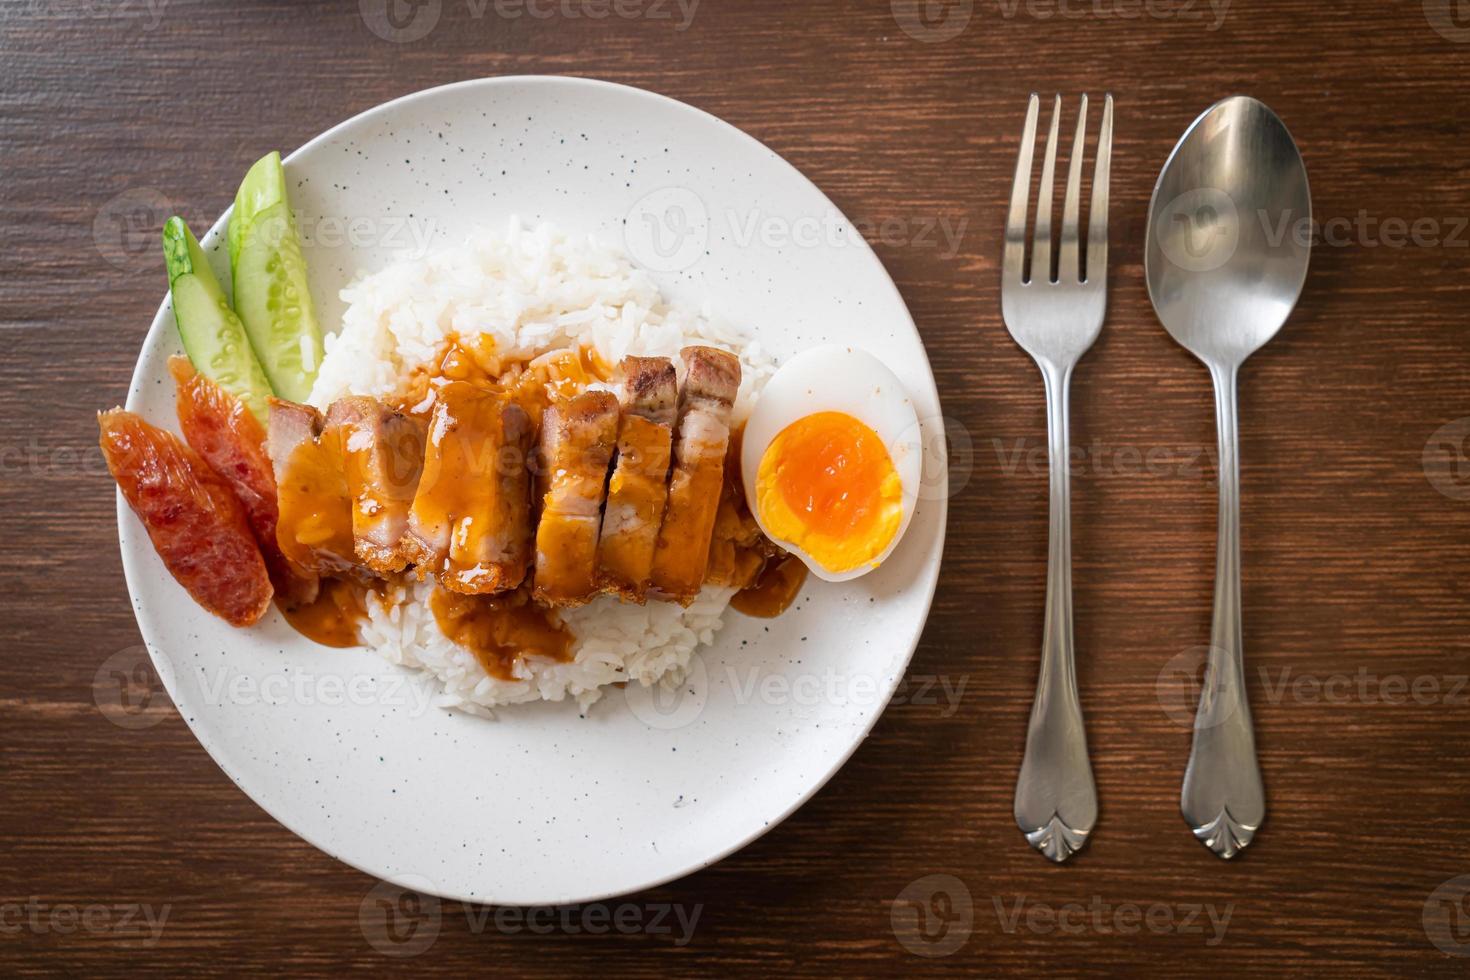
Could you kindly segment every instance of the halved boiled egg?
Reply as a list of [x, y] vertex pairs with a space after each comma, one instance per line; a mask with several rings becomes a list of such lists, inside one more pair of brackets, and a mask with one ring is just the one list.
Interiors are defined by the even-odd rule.
[[836, 582], [851, 580], [872, 570], [888, 557], [907, 528], [919, 490], [922, 466], [920, 428], [915, 408], [895, 374], [872, 354], [850, 347], [832, 346], [811, 349], [789, 360], [766, 383], [746, 425], [741, 448], [742, 477], [749, 506], [764, 534], [799, 558], [820, 578]]

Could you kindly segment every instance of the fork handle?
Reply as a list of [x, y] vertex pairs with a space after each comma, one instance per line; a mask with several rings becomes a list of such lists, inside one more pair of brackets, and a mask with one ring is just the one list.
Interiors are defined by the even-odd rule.
[[1216, 578], [1210, 647], [1202, 693], [1195, 720], [1193, 745], [1182, 788], [1181, 811], [1197, 838], [1221, 858], [1230, 859], [1250, 844], [1265, 815], [1264, 790], [1256, 753], [1252, 720], [1244, 680], [1240, 571], [1240, 537], [1236, 373], [1233, 366], [1210, 367], [1215, 388], [1219, 445], [1219, 510]]
[[1097, 798], [1076, 682], [1072, 625], [1069, 402], [1070, 366], [1062, 368], [1042, 361], [1047, 400], [1050, 485], [1050, 521], [1045, 623], [1039, 676], [1016, 793], [1014, 816], [1031, 845], [1055, 862], [1063, 862], [1084, 845], [1096, 821]]

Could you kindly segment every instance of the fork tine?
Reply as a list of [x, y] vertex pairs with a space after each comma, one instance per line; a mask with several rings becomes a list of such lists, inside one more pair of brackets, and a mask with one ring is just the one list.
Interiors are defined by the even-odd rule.
[[1087, 271], [1087, 281], [1091, 281], [1095, 273], [1101, 276], [1105, 286], [1108, 255], [1108, 219], [1111, 147], [1113, 132], [1113, 100], [1109, 93], [1105, 98], [1105, 104], [1096, 155], [1096, 167], [1093, 179], [1092, 198], [1088, 224], [1088, 242], [1086, 259]]
[[1062, 101], [1058, 93], [1054, 101], [1046, 152], [1043, 165], [1037, 208], [1030, 281], [1051, 282], [1052, 226], [1052, 203], [1055, 180], [1055, 166]]
[[1060, 244], [1058, 278], [1059, 282], [1076, 282], [1080, 280], [1079, 253], [1079, 218], [1081, 177], [1083, 158], [1085, 150], [1086, 125], [1088, 112], [1088, 97], [1084, 94], [1081, 98], [1080, 111], [1069, 161], [1069, 171], [1066, 185]]
[[1033, 93], [1030, 98], [1016, 165], [1011, 202], [1006, 226], [1003, 259], [1003, 279], [1007, 281], [1020, 281], [1024, 279], [1025, 222], [1029, 200], [1030, 177], [1039, 109], [1039, 97]]

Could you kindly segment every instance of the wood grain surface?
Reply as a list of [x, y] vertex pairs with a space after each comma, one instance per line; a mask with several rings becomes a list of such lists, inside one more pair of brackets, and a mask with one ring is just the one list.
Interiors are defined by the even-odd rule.
[[[384, 21], [381, 2], [6, 0], [0, 6], [0, 529], [7, 557], [0, 569], [0, 973], [451, 971], [533, 976], [813, 974], [1465, 975], [1470, 968], [1470, 605], [1470, 420], [1470, 180], [1470, 15], [1463, 0], [1198, 0], [705, 1], [421, 0]], [[138, 673], [119, 726], [99, 706], [99, 692], [140, 643], [119, 565], [112, 489], [95, 448], [94, 410], [120, 401], [163, 287], [157, 196], [202, 226], [225, 208], [245, 167], [268, 148], [292, 149], [342, 119], [401, 94], [458, 79], [515, 73], [582, 74], [650, 88], [720, 115], [787, 157], [867, 229], [920, 326], [954, 433], [955, 484], [943, 578], [906, 686], [853, 759], [805, 808], [757, 842], [702, 873], [598, 910], [560, 910], [529, 920], [432, 900], [398, 909], [423, 954], [404, 961], [363, 923], [373, 882], [285, 831], [217, 769], [145, 671]], [[1208, 635], [1215, 543], [1214, 426], [1208, 376], [1155, 322], [1141, 276], [1146, 207], [1157, 171], [1184, 127], [1213, 100], [1239, 91], [1260, 96], [1283, 116], [1303, 150], [1323, 231], [1301, 306], [1281, 336], [1248, 364], [1241, 389], [1246, 653], [1271, 816], [1249, 852], [1226, 865], [1193, 841], [1177, 810], [1189, 741], [1189, 666]], [[1039, 375], [998, 319], [1000, 232], [1025, 98], [1030, 91], [1116, 95], [1111, 306], [1102, 338], [1077, 371], [1073, 397], [1076, 645], [1102, 811], [1093, 841], [1072, 865], [1054, 868], [1029, 849], [1010, 811], [1039, 650], [1046, 553], [1045, 417]], [[440, 18], [420, 40], [384, 40], [369, 25], [413, 24], [410, 14]]]

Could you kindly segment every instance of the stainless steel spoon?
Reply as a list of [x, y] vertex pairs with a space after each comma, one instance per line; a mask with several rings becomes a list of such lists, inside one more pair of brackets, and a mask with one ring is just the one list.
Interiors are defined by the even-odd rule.
[[1197, 838], [1222, 858], [1230, 859], [1250, 844], [1265, 815], [1265, 802], [1245, 684], [1241, 630], [1239, 493], [1236, 386], [1240, 365], [1277, 333], [1293, 309], [1304, 284], [1310, 257], [1310, 193], [1303, 160], [1284, 124], [1265, 104], [1239, 95], [1215, 104], [1189, 127], [1166, 163], [1154, 190], [1147, 228], [1145, 268], [1149, 292], [1157, 315], [1170, 334], [1209, 368], [1215, 391], [1219, 448], [1219, 512], [1216, 578], [1210, 651], [1181, 798], [1182, 812]]

